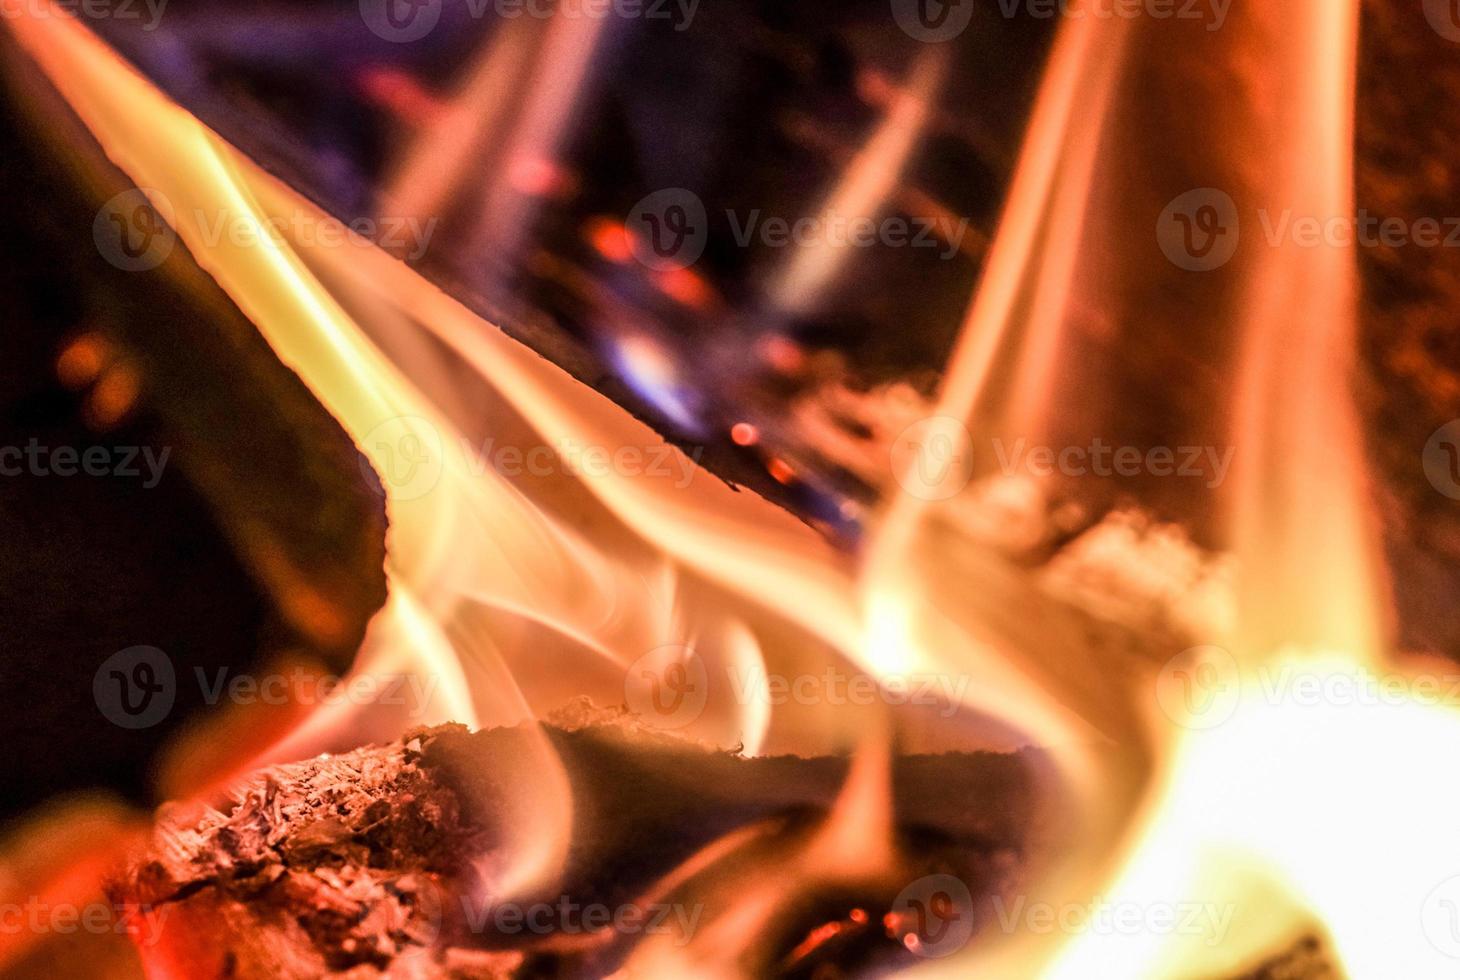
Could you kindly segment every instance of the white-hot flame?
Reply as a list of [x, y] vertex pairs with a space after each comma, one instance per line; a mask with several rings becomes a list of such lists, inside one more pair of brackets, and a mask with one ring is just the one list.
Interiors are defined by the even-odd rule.
[[[370, 456], [388, 493], [391, 602], [372, 625], [359, 669], [435, 677], [438, 698], [411, 721], [526, 724], [578, 693], [617, 704], [645, 661], [651, 678], [704, 676], [688, 730], [747, 751], [844, 749], [869, 730], [837, 808], [774, 883], [739, 865], [705, 888], [736, 899], [688, 949], [647, 943], [632, 962], [644, 974], [734, 975], [736, 955], [799, 887], [885, 874], [892, 861], [888, 729], [880, 712], [783, 709], [746, 694], [773, 675], [851, 664], [881, 679], [922, 671], [965, 680], [953, 701], [1003, 721], [1006, 740], [1046, 746], [1067, 783], [1066, 845], [1037, 865], [1029, 897], [1054, 908], [1104, 904], [1113, 926], [1041, 930], [1010, 924], [927, 971], [954, 976], [1180, 976], [1240, 970], [1305, 930], [1321, 929], [1354, 975], [1448, 976], [1460, 859], [1446, 820], [1460, 805], [1437, 766], [1460, 748], [1457, 707], [1406, 696], [1296, 703], [1293, 683], [1359, 690], [1388, 663], [1354, 410], [1345, 391], [1356, 326], [1353, 254], [1336, 246], [1239, 252], [1224, 304], [1242, 340], [1226, 369], [1230, 403], [1216, 407], [1241, 453], [1217, 523], [1238, 568], [1236, 624], [1204, 639], [1226, 649], [1161, 670], [1171, 651], [1093, 640], [1098, 624], [993, 545], [962, 532], [969, 494], [906, 491], [887, 502], [860, 568], [787, 515], [710, 477], [639, 424], [379, 250], [318, 248], [264, 234], [245, 247], [210, 234], [211, 221], [320, 214], [136, 75], [68, 16], [17, 16], [9, 27], [121, 168], [152, 197], [186, 245]], [[1071, 18], [1056, 41], [1003, 219], [938, 403], [900, 484], [917, 488], [928, 451], [1004, 434], [1051, 438], [1085, 407], [1054, 398], [1078, 317], [1120, 309], [1131, 281], [1178, 280], [1180, 269], [1109, 276], [1122, 254], [1121, 211], [1140, 197], [1114, 155], [1140, 77], [1131, 65], [1170, 23]], [[1254, 207], [1337, 218], [1352, 213], [1352, 123], [1358, 0], [1296, 0], [1234, 10], [1224, 38], [1206, 42], [1240, 90], [1210, 126], [1212, 167]], [[462, 93], [404, 156], [388, 199], [409, 214], [432, 213], [453, 197], [473, 147], [506, 133], [509, 154], [552, 154], [572, 109], [545, 88], [541, 114], [512, 122], [474, 105], [534, 67], [535, 43], [506, 30], [469, 71]], [[878, 213], [921, 134], [947, 66], [931, 52], [826, 204], [862, 215]], [[559, 761], [540, 739], [541, 779], [510, 802], [508, 864], [494, 870], [493, 888], [511, 893], [550, 881], [571, 835], [572, 803]], [[610, 469], [589, 475], [564, 464], [576, 446], [663, 452], [678, 480]], [[784, 297], [814, 296], [840, 268], [844, 252], [804, 253], [774, 290]], [[356, 711], [313, 718], [279, 753], [297, 753], [380, 721]], [[517, 448], [548, 447], [559, 466], [507, 477], [478, 452], [488, 439]], [[542, 42], [582, 79], [598, 36], [558, 23]], [[708, 848], [694, 867], [712, 871], [762, 842], [751, 832]], [[1184, 708], [1223, 709], [1222, 718], [1157, 710], [1173, 684]], [[1149, 137], [1129, 152], [1154, 170], [1161, 148]], [[870, 845], [858, 863], [833, 866], [851, 840]], [[478, 232], [496, 236], [498, 194]], [[1412, 696], [1414, 669], [1385, 681]]]

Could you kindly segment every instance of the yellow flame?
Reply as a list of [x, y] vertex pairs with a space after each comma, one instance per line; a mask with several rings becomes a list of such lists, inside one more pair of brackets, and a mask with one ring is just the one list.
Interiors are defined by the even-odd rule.
[[[976, 680], [963, 699], [1055, 753], [1077, 818], [1069, 851], [1044, 864], [1028, 895], [1060, 908], [1077, 903], [1194, 918], [1192, 928], [1029, 930], [1015, 925], [927, 972], [955, 976], [1187, 976], [1242, 969], [1307, 927], [1323, 929], [1354, 976], [1453, 974], [1460, 853], [1447, 822], [1460, 803], [1440, 767], [1460, 746], [1454, 697], [1425, 702], [1414, 669], [1389, 677], [1398, 693], [1300, 701], [1291, 677], [1368, 692], [1370, 671], [1384, 670], [1379, 592], [1353, 407], [1345, 391], [1355, 332], [1353, 256], [1343, 249], [1282, 247], [1238, 255], [1236, 317], [1242, 336], [1231, 417], [1242, 455], [1228, 502], [1240, 608], [1229, 636], [1231, 671], [1206, 692], [1231, 710], [1215, 724], [1186, 727], [1155, 709], [1158, 660], [1105, 652], [1092, 619], [1044, 592], [1042, 580], [961, 531], [954, 504], [909, 492], [888, 502], [861, 570], [776, 508], [701, 473], [680, 454], [684, 484], [615, 471], [510, 480], [473, 456], [464, 425], [485, 403], [501, 431], [548, 446], [656, 447], [655, 435], [377, 249], [311, 249], [287, 239], [239, 246], [209, 236], [207, 216], [227, 212], [254, 221], [316, 210], [165, 99], [67, 16], [16, 17], [9, 26], [123, 170], [151, 192], [187, 246], [361, 444], [389, 494], [391, 602], [371, 627], [362, 670], [411, 670], [440, 680], [441, 701], [422, 719], [506, 725], [530, 720], [562, 693], [533, 658], [573, 664], [575, 685], [622, 690], [622, 669], [654, 646], [678, 642], [719, 670], [762, 679], [771, 668], [841, 654], [881, 677], [925, 670]], [[1055, 45], [1003, 218], [928, 434], [933, 441], [1003, 426], [1035, 432], [1056, 408], [1042, 396], [1076, 304], [1102, 305], [1088, 285], [1091, 233], [1111, 216], [1091, 206], [1123, 98], [1129, 98], [1131, 33], [1169, 28], [1087, 16], [1066, 22]], [[1301, 0], [1231, 10], [1229, 70], [1244, 83], [1210, 154], [1257, 204], [1322, 217], [1349, 215], [1357, 0]], [[683, 950], [652, 942], [634, 955], [643, 975], [737, 975], [736, 956], [796, 890], [826, 879], [826, 851], [891, 837], [886, 739], [873, 739], [860, 756], [834, 814], [784, 880], [765, 881], [763, 855], [704, 890], [734, 896], [728, 911]], [[541, 740], [543, 779], [515, 802], [514, 864], [496, 885], [506, 892], [549, 878], [567, 843], [572, 813], [564, 775]], [[862, 212], [877, 206], [920, 132], [941, 72], [928, 54], [910, 91], [829, 200]], [[758, 751], [771, 741], [779, 714], [752, 698], [703, 724]], [[418, 349], [438, 340], [485, 385], [484, 403], [464, 398]], [[813, 295], [841, 260], [822, 252], [793, 268], [787, 294]], [[546, 151], [556, 144], [570, 107], [557, 102], [521, 145]], [[579, 81], [595, 38], [567, 33], [558, 39]], [[406, 180], [428, 210], [453, 196], [450, 167], [439, 184]], [[462, 91], [473, 93], [511, 71], [488, 51]], [[1012, 351], [1008, 404], [990, 403], [999, 364]], [[453, 133], [496, 132], [461, 109]], [[704, 859], [714, 866], [755, 843], [740, 839]], [[406, 176], [442, 151], [428, 139]], [[554, 644], [529, 650], [530, 628], [553, 634]], [[857, 875], [883, 870], [881, 846]], [[1274, 153], [1254, 162], [1249, 144]]]
[[[1133, 776], [1133, 795], [1084, 795], [1074, 849], [1133, 846], [1118, 873], [1105, 879], [1098, 862], [1030, 884], [1023, 897], [1074, 924], [1042, 930], [1018, 920], [965, 957], [928, 967], [929, 975], [1191, 977], [1228, 975], [1251, 968], [1310, 930], [1326, 935], [1341, 966], [1354, 976], [1440, 976], [1454, 973], [1456, 895], [1448, 893], [1460, 853], [1443, 824], [1458, 794], [1435, 775], [1460, 734], [1454, 698], [1435, 699], [1453, 670], [1429, 677], [1383, 659], [1381, 594], [1349, 375], [1356, 327], [1354, 255], [1336, 244], [1309, 249], [1288, 241], [1255, 248], [1250, 242], [1231, 267], [1243, 340], [1237, 361], [1233, 426], [1238, 459], [1230, 495], [1230, 547], [1237, 560], [1237, 618], [1198, 696], [1216, 699], [1184, 726], [1154, 710], [1151, 688], [1092, 713], [1081, 673], [1062, 678], [1037, 665], [1056, 697], [1125, 739], [1148, 740], [1151, 750], [1133, 756], [1060, 753], [1067, 772], [1095, 780]], [[1327, 221], [1352, 216], [1352, 119], [1358, 4], [1315, 1], [1234, 9], [1226, 31], [1225, 128], [1203, 117], [1214, 143], [1205, 150], [1245, 205], [1243, 220], [1289, 211]], [[986, 321], [974, 313], [945, 393], [948, 414], [972, 421], [998, 355], [1021, 338], [1008, 332], [1017, 287], [1030, 261], [1051, 261], [1033, 250], [1043, 206], [1024, 203], [1018, 183], [991, 264], [1007, 242], [1012, 257], [1001, 281], [992, 269], [973, 308], [994, 311]], [[912, 500], [889, 516], [912, 555], [898, 571], [929, 557], [926, 502]], [[1037, 113], [1020, 173], [1033, 181], [1062, 131]], [[1030, 398], [1027, 379], [1050, 373], [1023, 361], [1014, 393], [1016, 432], [1051, 403]], [[1092, 26], [1071, 22], [1051, 66], [1045, 95], [1060, 105], [1062, 58]], [[906, 622], [886, 632], [893, 641], [925, 626], [904, 603]], [[1094, 668], [1124, 673], [1130, 666], [1102, 657]], [[1035, 718], [1021, 699], [1010, 714]], [[1081, 146], [1078, 126], [1067, 137]]]
[[[511, 725], [530, 718], [507, 671], [497, 670], [499, 687], [468, 686], [460, 659], [447, 639], [464, 580], [530, 602], [539, 584], [564, 587], [563, 572], [574, 564], [552, 547], [557, 532], [505, 487], [492, 481], [470, 480], [452, 427], [361, 333], [331, 294], [320, 285], [290, 243], [261, 236], [244, 244], [234, 237], [209, 235], [209, 219], [224, 216], [264, 229], [268, 216], [251, 191], [237, 155], [190, 116], [170, 103], [68, 17], [55, 13], [49, 17], [21, 18], [12, 24], [17, 36], [124, 170], [144, 189], [194, 255], [264, 333], [286, 362], [297, 366], [334, 415], [370, 453], [372, 437], [385, 432], [384, 450], [427, 447], [406, 464], [429, 469], [411, 474], [404, 487], [439, 466], [442, 483], [428, 499], [408, 493], [392, 496], [388, 571], [393, 599], [371, 628], [372, 644], [361, 655], [360, 670], [396, 669], [408, 649], [410, 670], [432, 680], [433, 703], [416, 706], [415, 724], [456, 720], [480, 722], [472, 690], [494, 692], [488, 722]], [[547, 744], [541, 741], [542, 778], [503, 829], [518, 832], [521, 864], [504, 872], [501, 887], [508, 892], [551, 874], [566, 844], [570, 811], [565, 776]], [[452, 545], [463, 524], [500, 522], [499, 534], [482, 535], [466, 553]], [[387, 484], [396, 479], [389, 456], [374, 452]]]
[[[765, 681], [767, 651], [749, 622], [783, 622], [775, 631], [793, 640], [776, 652], [797, 665], [856, 649], [859, 642], [848, 560], [793, 517], [704, 473], [647, 427], [511, 339], [373, 246], [319, 247], [296, 240], [296, 229], [327, 218], [171, 102], [70, 17], [56, 10], [9, 22], [18, 39], [118, 165], [146, 192], [199, 264], [212, 275], [350, 433], [374, 465], [387, 496], [389, 603], [370, 627], [356, 670], [368, 674], [411, 673], [430, 680], [431, 702], [404, 719], [352, 704], [319, 714], [272, 752], [270, 759], [334, 747], [332, 738], [392, 737], [404, 727], [452, 720], [487, 726], [527, 723], [581, 692], [622, 703], [627, 666], [658, 646], [695, 641], [714, 672], [720, 693], [693, 731], [737, 739], [752, 753], [765, 743], [774, 719], [769, 701], [735, 696], [726, 676]], [[499, 895], [549, 880], [570, 836], [572, 812], [566, 777], [546, 740], [538, 739], [541, 780], [522, 788], [505, 815], [512, 864], [492, 886]], [[461, 427], [485, 410], [501, 446], [550, 449], [557, 460], [543, 475], [506, 475], [481, 453], [482, 434]], [[574, 447], [639, 448], [659, 470], [579, 472], [566, 460]], [[443, 342], [485, 385], [477, 401], [457, 390], [452, 372], [423, 352], [430, 337]], [[237, 223], [256, 231], [244, 240], [217, 230]], [[577, 34], [559, 39], [582, 55]], [[814, 732], [836, 748], [840, 735]]]

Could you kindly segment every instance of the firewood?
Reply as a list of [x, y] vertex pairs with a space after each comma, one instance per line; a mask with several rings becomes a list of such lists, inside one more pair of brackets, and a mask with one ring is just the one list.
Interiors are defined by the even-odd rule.
[[[614, 938], [550, 931], [524, 936], [495, 931], [472, 916], [472, 858], [490, 849], [501, 788], [531, 776], [524, 728], [471, 733], [459, 725], [410, 732], [399, 741], [274, 767], [247, 779], [220, 801], [171, 804], [160, 811], [150, 840], [111, 879], [110, 898], [138, 908], [134, 938], [149, 974], [201, 978], [385, 977], [418, 980], [516, 980], [609, 975], [627, 952]], [[705, 845], [735, 830], [777, 817], [790, 826], [827, 810], [847, 773], [845, 758], [749, 758], [641, 728], [627, 717], [605, 724], [599, 711], [589, 725], [543, 729], [570, 774], [576, 817], [562, 893], [580, 906], [623, 907]], [[901, 757], [894, 762], [894, 787], [909, 876], [950, 872], [995, 892], [1037, 835], [1036, 775], [1041, 756], [978, 753]], [[871, 887], [810, 896], [801, 910], [774, 924], [753, 973], [788, 978], [843, 976], [916, 963], [891, 926], [897, 915], [892, 892]], [[1323, 944], [1306, 938], [1244, 977], [1321, 980], [1337, 974]]]
[[[504, 936], [472, 925], [467, 897], [472, 891], [471, 858], [490, 847], [500, 788], [523, 778], [525, 729], [500, 729], [471, 734], [457, 725], [410, 733], [400, 741], [274, 767], [247, 780], [218, 804], [176, 803], [161, 810], [149, 844], [119, 871], [108, 888], [114, 901], [138, 904], [142, 920], [158, 928], [139, 931], [139, 950], [148, 969], [186, 977], [502, 977], [596, 975], [613, 953], [579, 935]], [[629, 725], [545, 729], [570, 776], [575, 806], [574, 836], [563, 881], [564, 894], [580, 905], [626, 906], [697, 850], [738, 828], [777, 818], [791, 828], [828, 809], [846, 776], [845, 758], [745, 758]], [[1031, 766], [1038, 756], [981, 754], [903, 757], [894, 764], [894, 791], [907, 818], [901, 831], [916, 836], [943, 866], [971, 877], [1013, 862], [1036, 824]], [[794, 957], [777, 954], [788, 975], [800, 975], [809, 961], [836, 954], [835, 945], [802, 942], [819, 920], [784, 924], [788, 942], [805, 947]], [[861, 912], [859, 926], [871, 923], [880, 955], [910, 955], [881, 931], [882, 911]]]

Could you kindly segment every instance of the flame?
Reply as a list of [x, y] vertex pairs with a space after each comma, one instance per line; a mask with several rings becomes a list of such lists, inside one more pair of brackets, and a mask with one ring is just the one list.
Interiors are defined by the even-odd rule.
[[[1193, 929], [1104, 929], [1087, 925], [1039, 936], [1020, 926], [925, 972], [931, 975], [1218, 976], [1247, 971], [1308, 932], [1326, 936], [1341, 967], [1353, 976], [1442, 976], [1454, 969], [1424, 920], [1456, 861], [1455, 848], [1435, 814], [1450, 812], [1455, 794], [1432, 775], [1460, 732], [1454, 704], [1425, 703], [1410, 696], [1427, 675], [1385, 653], [1381, 583], [1349, 375], [1357, 328], [1355, 256], [1338, 244], [1306, 249], [1288, 241], [1238, 253], [1214, 314], [1192, 308], [1213, 298], [1184, 281], [1187, 323], [1237, 324], [1241, 332], [1226, 410], [1239, 453], [1225, 507], [1227, 549], [1236, 560], [1236, 619], [1229, 630], [1206, 633], [1220, 677], [1204, 692], [1230, 698], [1219, 725], [1181, 723], [1149, 709], [1160, 680], [1120, 659], [1092, 658], [1081, 671], [1049, 663], [1050, 632], [1042, 628], [1026, 643], [1008, 626], [993, 662], [978, 661], [1008, 712], [1054, 749], [1077, 813], [1068, 850], [1027, 893], [1055, 910], [1086, 906], [1190, 916]], [[1072, 322], [1089, 309], [1122, 310], [1121, 293], [1180, 272], [1124, 269], [1106, 286], [1096, 264], [1131, 221], [1110, 199], [1141, 215], [1120, 183], [1165, 150], [1148, 133], [1136, 136], [1135, 161], [1095, 158], [1101, 193], [1090, 184], [1091, 141], [1110, 141], [1122, 122], [1120, 90], [1108, 81], [1130, 25], [1084, 19], [1062, 27], [989, 267], [942, 394], [939, 436], [968, 440], [968, 431], [1047, 435], [1060, 406], [1047, 392]], [[1209, 96], [1226, 104], [1193, 135], [1205, 164], [1252, 209], [1341, 219], [1352, 214], [1353, 109], [1358, 3], [1313, 2], [1236, 10], [1216, 46], [1225, 71]], [[949, 506], [908, 494], [892, 502], [879, 547], [881, 598], [901, 620], [882, 631], [890, 644], [928, 636], [925, 649], [958, 649], [957, 637], [987, 634], [992, 619], [985, 608], [958, 610], [951, 590], [897, 588], [930, 562], [945, 576], [950, 563], [975, 571], [984, 557], [958, 553], [946, 540]], [[1382, 682], [1409, 693], [1405, 698], [1304, 701], [1282, 685], [1295, 675], [1328, 690], [1367, 690]], [[1114, 696], [1098, 675], [1133, 671], [1145, 697]], [[1060, 708], [1094, 724], [1122, 750], [1093, 749]], [[1097, 125], [1070, 116], [1071, 99], [1090, 81]], [[1054, 213], [1096, 238], [1045, 228]], [[1014, 364], [1008, 391], [995, 387], [1000, 363]], [[920, 591], [942, 601], [934, 611], [919, 607]], [[1041, 284], [1034, 302], [1023, 298], [1030, 281]], [[1151, 47], [1170, 53], [1182, 34]]]
[[[628, 668], [653, 649], [679, 643], [718, 675], [765, 677], [759, 629], [774, 620], [791, 655], [812, 662], [858, 646], [848, 561], [793, 517], [704, 473], [645, 426], [498, 331], [380, 250], [309, 248], [290, 238], [301, 217], [323, 220], [318, 208], [263, 171], [166, 98], [69, 16], [57, 11], [10, 22], [16, 36], [120, 167], [144, 190], [200, 265], [214, 277], [372, 459], [387, 498], [389, 603], [371, 624], [356, 670], [379, 676], [407, 673], [430, 680], [431, 701], [406, 718], [348, 703], [318, 714], [254, 764], [399, 734], [403, 727], [455, 720], [486, 727], [526, 723], [585, 692], [611, 704], [623, 701]], [[489, 885], [499, 896], [550, 882], [571, 833], [572, 808], [565, 775], [545, 739], [536, 740], [541, 776], [507, 815], [509, 865]], [[507, 475], [481, 454], [483, 434], [461, 428], [484, 408], [458, 395], [450, 371], [421, 353], [428, 337], [440, 341], [482, 380], [495, 446], [551, 449], [558, 462], [540, 474]], [[756, 752], [769, 738], [771, 707], [724, 684], [692, 731]], [[677, 477], [575, 470], [566, 457], [580, 447], [638, 447]], [[255, 236], [244, 245], [210, 232], [221, 216], [283, 234]], [[844, 741], [836, 728], [801, 727], [816, 737], [802, 751], [830, 751]], [[570, 693], [551, 664], [575, 656]], [[409, 376], [396, 365], [399, 357], [416, 366]], [[774, 614], [756, 610], [775, 595]]]
[[[1423, 676], [1385, 650], [1381, 566], [1375, 555], [1355, 409], [1346, 391], [1357, 326], [1353, 253], [1338, 246], [1252, 248], [1199, 288], [1178, 269], [1107, 269], [1150, 224], [1130, 230], [1168, 137], [1140, 133], [1132, 105], [1155, 53], [1189, 41], [1219, 64], [1222, 84], [1192, 87], [1213, 105], [1189, 152], [1249, 205], [1326, 218], [1352, 214], [1352, 125], [1359, 0], [1296, 0], [1234, 9], [1223, 36], [1203, 40], [1173, 22], [1071, 17], [1055, 41], [1008, 201], [932, 417], [898, 465], [905, 490], [885, 503], [860, 567], [766, 502], [728, 488], [676, 454], [682, 482], [611, 469], [507, 476], [471, 451], [485, 417], [502, 445], [550, 447], [561, 463], [575, 446], [656, 448], [657, 436], [379, 250], [310, 248], [286, 237], [239, 247], [209, 236], [206, 217], [223, 211], [255, 221], [319, 211], [165, 99], [68, 16], [17, 16], [8, 25], [121, 168], [147, 191], [186, 245], [368, 454], [388, 493], [391, 601], [371, 625], [359, 670], [435, 677], [439, 696], [414, 723], [528, 724], [575, 692], [622, 698], [624, 676], [644, 659], [764, 682], [771, 671], [850, 663], [882, 679], [922, 670], [972, 680], [957, 704], [1000, 721], [988, 737], [1048, 748], [1063, 779], [1065, 817], [1026, 891], [1047, 904], [1200, 911], [1196, 929], [1004, 931], [923, 972], [953, 976], [1188, 976], [1244, 970], [1303, 932], [1321, 930], [1350, 974], [1420, 977], [1454, 972], [1421, 918], [1460, 860], [1447, 823], [1460, 799], [1436, 774], [1460, 743], [1456, 706], [1416, 700], [1304, 704], [1274, 693], [1275, 677], [1360, 686], [1378, 672], [1411, 690]], [[1236, 616], [1181, 621], [1178, 632], [1213, 645], [1196, 666], [1215, 671], [1230, 716], [1202, 727], [1156, 710], [1168, 648], [1102, 623], [1009, 553], [1022, 547], [985, 513], [993, 500], [1035, 511], [1052, 487], [983, 480], [948, 494], [925, 482], [935, 447], [975, 447], [991, 436], [1047, 437], [1113, 421], [1109, 406], [1089, 401], [1109, 367], [1069, 363], [1092, 319], [1141, 321], [1143, 298], [1185, 292], [1178, 308], [1206, 330], [1241, 337], [1215, 360], [1228, 388], [1213, 409], [1242, 453], [1207, 519], [1236, 565]], [[631, 956], [628, 976], [741, 976], [741, 954], [796, 895], [834, 878], [879, 879], [893, 863], [889, 724], [879, 716], [829, 817], [797, 846], [763, 827], [717, 841], [660, 886], [733, 901], [690, 943], [647, 942]], [[512, 160], [553, 157], [600, 37], [564, 21], [539, 38], [504, 31], [400, 162], [387, 205], [420, 216], [451, 207], [474, 149], [502, 138]], [[930, 47], [823, 209], [870, 215], [882, 207], [929, 120], [947, 65]], [[781, 710], [719, 689], [689, 730], [745, 751], [841, 749], [869, 727], [861, 713]], [[572, 797], [548, 741], [535, 741], [542, 779], [513, 802], [507, 866], [493, 869], [491, 888], [508, 894], [551, 882], [572, 831]], [[398, 732], [401, 721], [351, 709], [315, 716], [275, 753], [297, 754], [364, 731]], [[771, 290], [787, 310], [812, 301], [848, 259], [843, 249], [801, 253]], [[512, 80], [562, 67], [568, 84], [541, 87], [537, 108], [514, 120], [478, 108]], [[478, 236], [509, 245], [522, 202], [505, 182], [483, 198]], [[645, 375], [664, 381], [653, 340], [630, 337], [626, 351]], [[571, 693], [552, 666], [572, 663]]]
[[[406, 668], [434, 679], [439, 703], [417, 706], [416, 724], [465, 719], [469, 723], [517, 724], [530, 716], [510, 674], [490, 645], [482, 642], [468, 659], [455, 650], [449, 637], [455, 621], [469, 613], [473, 589], [524, 607], [547, 594], [571, 595], [579, 569], [568, 534], [548, 524], [502, 481], [469, 479], [461, 439], [440, 411], [375, 348], [289, 243], [267, 239], [241, 246], [226, 237], [209, 239], [206, 216], [229, 213], [264, 228], [267, 214], [238, 167], [238, 156], [181, 109], [169, 104], [70, 18], [17, 20], [16, 35], [54, 80], [92, 130], [172, 224], [194, 255], [263, 331], [286, 363], [299, 364], [329, 409], [381, 465], [385, 481], [404, 480], [391, 500], [388, 579], [393, 597], [370, 631], [359, 669], [383, 676]], [[566, 845], [570, 810], [565, 775], [545, 742], [539, 744], [543, 779], [508, 825], [520, 831], [521, 866], [502, 874], [501, 887], [508, 893], [548, 874]], [[467, 552], [454, 547], [461, 527], [499, 525]], [[427, 501], [414, 492], [439, 466], [441, 484]], [[492, 683], [468, 685], [467, 666], [491, 676]], [[537, 821], [557, 814], [557, 831], [542, 833]], [[396, 460], [392, 453], [409, 450], [413, 458]], [[321, 724], [338, 728], [340, 719], [321, 718]], [[483, 704], [483, 691], [496, 696]]]
[[[897, 93], [885, 118], [851, 161], [821, 209], [819, 219], [823, 225], [839, 220], [872, 218], [886, 205], [932, 114], [947, 71], [948, 49], [940, 46], [924, 47], [912, 67], [906, 87]], [[812, 309], [855, 252], [848, 242], [822, 239], [797, 249], [790, 262], [778, 271], [769, 291], [771, 301], [787, 314], [803, 314]]]

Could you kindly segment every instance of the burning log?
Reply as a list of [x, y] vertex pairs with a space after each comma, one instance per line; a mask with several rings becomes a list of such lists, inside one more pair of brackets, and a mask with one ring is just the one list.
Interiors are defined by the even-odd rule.
[[[626, 953], [613, 927], [592, 924], [588, 909], [615, 910], [615, 923], [652, 914], [641, 898], [663, 877], [710, 844], [739, 829], [769, 822], [781, 834], [794, 834], [831, 805], [846, 774], [846, 759], [745, 758], [621, 723], [546, 729], [572, 780], [577, 824], [560, 897], [533, 903], [553, 925], [540, 928], [477, 898], [472, 860], [492, 853], [499, 794], [523, 777], [525, 729], [500, 729], [472, 734], [458, 725], [419, 730], [396, 742], [274, 767], [247, 780], [220, 805], [175, 804], [163, 809], [145, 852], [134, 855], [110, 886], [113, 900], [139, 905], [159, 928], [135, 936], [148, 971], [188, 977], [500, 977], [607, 974]], [[1035, 825], [1032, 766], [1037, 756], [982, 754], [903, 757], [893, 767], [904, 837], [919, 842], [918, 873], [951, 872], [991, 888], [1012, 869]], [[808, 975], [819, 961], [910, 955], [882, 923], [895, 887], [887, 895], [829, 896], [806, 922], [776, 923], [788, 938], [767, 958], [785, 975]], [[693, 928], [703, 910], [698, 910], [675, 927]]]
[[[767, 822], [788, 836], [830, 807], [846, 774], [846, 760], [834, 758], [743, 758], [599, 714], [546, 728], [573, 781], [577, 826], [560, 897], [498, 903], [480, 893], [474, 866], [493, 851], [500, 794], [524, 777], [528, 731], [506, 728], [473, 733], [458, 725], [418, 730], [393, 743], [277, 766], [239, 784], [221, 804], [173, 803], [160, 812], [150, 840], [112, 879], [111, 901], [141, 910], [132, 934], [149, 974], [206, 978], [320, 977], [501, 978], [603, 976], [620, 969], [635, 937], [631, 924], [649, 922], [671, 894], [654, 887], [710, 844]], [[1008, 891], [1021, 858], [1038, 829], [1035, 780], [1040, 756], [980, 753], [900, 757], [893, 767], [904, 854], [899, 885], [948, 872], [985, 890], [974, 902]], [[852, 975], [869, 968], [914, 963], [905, 887], [874, 885], [862, 891], [829, 889], [773, 923], [757, 962], [757, 975], [800, 977]], [[1244, 980], [1303, 980], [1337, 976], [1323, 942], [1308, 936], [1244, 975]], [[674, 927], [692, 930], [721, 910], [694, 906]], [[592, 929], [589, 910], [602, 908], [614, 917]], [[971, 907], [977, 928], [994, 924]]]

